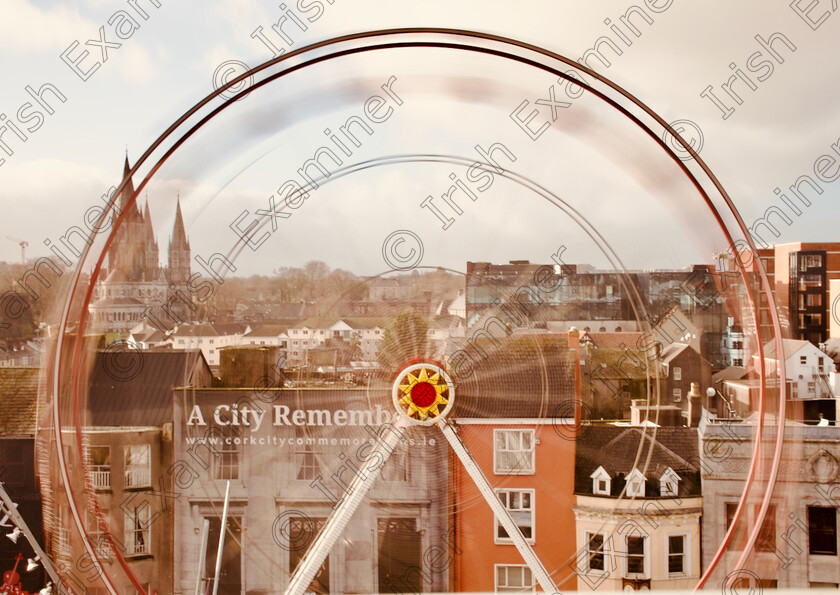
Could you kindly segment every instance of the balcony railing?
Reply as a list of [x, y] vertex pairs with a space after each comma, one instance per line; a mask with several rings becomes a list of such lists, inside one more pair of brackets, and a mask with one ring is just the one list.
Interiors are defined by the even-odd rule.
[[147, 537], [149, 537], [144, 533], [143, 536], [139, 541], [134, 543], [126, 544], [126, 556], [133, 556], [146, 555], [150, 553]]
[[95, 489], [110, 489], [110, 466], [93, 465], [91, 473], [91, 480]]
[[125, 473], [125, 488], [145, 487], [150, 485], [150, 469], [147, 465], [142, 467], [127, 467]]
[[70, 544], [70, 532], [69, 528], [63, 527], [59, 527], [56, 536], [57, 536], [56, 543], [56, 555], [61, 558], [69, 559], [71, 557]]

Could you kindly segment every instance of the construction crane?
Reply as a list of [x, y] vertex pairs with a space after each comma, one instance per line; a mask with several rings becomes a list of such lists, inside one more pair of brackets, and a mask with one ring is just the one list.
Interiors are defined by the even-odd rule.
[[26, 264], [25, 252], [26, 248], [29, 244], [28, 242], [15, 238], [8, 236], [7, 235], [7, 239], [11, 240], [19, 244], [21, 248], [21, 263]]

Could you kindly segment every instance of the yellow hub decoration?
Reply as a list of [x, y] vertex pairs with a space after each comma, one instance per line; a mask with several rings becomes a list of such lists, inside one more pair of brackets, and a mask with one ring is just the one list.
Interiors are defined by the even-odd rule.
[[400, 374], [394, 387], [394, 400], [398, 410], [417, 423], [426, 424], [434, 423], [448, 411], [453, 391], [448, 377], [443, 371], [431, 364], [416, 364], [403, 370]]

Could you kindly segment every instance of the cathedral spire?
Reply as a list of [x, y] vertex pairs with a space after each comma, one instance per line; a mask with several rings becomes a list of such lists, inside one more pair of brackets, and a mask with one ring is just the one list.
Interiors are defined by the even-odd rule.
[[124, 167], [123, 179], [128, 178], [128, 182], [120, 195], [120, 210], [122, 211], [134, 193], [134, 188], [132, 179], [129, 177], [131, 168], [128, 157], [127, 150], [125, 158]]
[[178, 196], [176, 204], [176, 212], [172, 235], [170, 243], [175, 245], [184, 246], [188, 249], [189, 245], [186, 235], [180, 204], [180, 197]]

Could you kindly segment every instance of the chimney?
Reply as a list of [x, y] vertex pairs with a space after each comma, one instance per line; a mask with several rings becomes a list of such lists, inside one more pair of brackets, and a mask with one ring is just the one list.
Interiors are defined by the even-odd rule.
[[569, 329], [569, 350], [572, 354], [574, 358], [575, 400], [574, 419], [576, 429], [579, 433], [582, 421], [582, 414], [581, 410], [582, 394], [581, 357], [579, 337], [580, 333], [574, 326]]
[[688, 423], [689, 427], [698, 427], [701, 418], [702, 404], [702, 396], [700, 392], [698, 383], [692, 382], [690, 392], [688, 396]]

